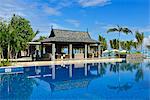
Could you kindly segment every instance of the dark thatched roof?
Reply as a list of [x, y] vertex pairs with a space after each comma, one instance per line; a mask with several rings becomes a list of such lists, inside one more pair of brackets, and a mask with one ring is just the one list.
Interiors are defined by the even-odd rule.
[[91, 43], [100, 43], [97, 41], [92, 39], [89, 34], [88, 32], [77, 31], [67, 30], [53, 29], [52, 29], [51, 33], [49, 37], [49, 38], [46, 39], [41, 42], [76, 42]]

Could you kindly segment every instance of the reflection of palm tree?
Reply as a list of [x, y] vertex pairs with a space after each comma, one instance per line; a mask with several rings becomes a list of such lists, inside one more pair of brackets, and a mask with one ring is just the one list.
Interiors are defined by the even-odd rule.
[[131, 71], [132, 73], [133, 69], [137, 69], [139, 64], [132, 64], [134, 65], [127, 63], [117, 63], [115, 64], [111, 64], [110, 68], [110, 72], [111, 71], [115, 73], [118, 73], [118, 85], [113, 86], [109, 85], [108, 86], [109, 89], [112, 89], [120, 91], [125, 91], [131, 88], [133, 84], [132, 84], [128, 82], [122, 85], [121, 84], [120, 80], [121, 82], [120, 77], [120, 71]]
[[120, 70], [125, 71], [131, 71], [131, 72], [136, 69], [139, 68], [139, 64], [137, 63], [138, 64], [125, 63], [121, 63], [120, 66]]
[[150, 69], [150, 64], [149, 62], [146, 66], [146, 67]]
[[132, 84], [128, 82], [126, 84], [122, 85], [120, 83], [120, 74], [119, 74], [121, 69], [121, 71], [131, 71], [132, 73], [133, 70], [137, 70], [135, 77], [135, 79], [137, 82], [144, 78], [144, 73], [142, 68], [142, 64], [138, 63], [133, 64], [129, 63], [119, 63], [121, 64], [117, 63], [115, 64], [111, 64], [110, 68], [110, 72], [111, 71], [115, 73], [118, 73], [118, 85], [113, 86], [111, 85], [106, 86], [110, 89], [121, 91], [130, 89], [131, 88], [133, 84]]
[[141, 68], [139, 68], [136, 73], [135, 77], [135, 81], [137, 81], [137, 82], [141, 80], [143, 80], [144, 76], [143, 69]]
[[[120, 65], [120, 69], [123, 71], [131, 71], [132, 73], [133, 70], [137, 70], [135, 77], [135, 80], [138, 81], [141, 79], [143, 79], [144, 75], [142, 67], [142, 63], [140, 64], [141, 63], [130, 64], [132, 63], [123, 63]], [[141, 65], [141, 68], [140, 66]]]
[[120, 72], [119, 63], [114, 63], [116, 64], [111, 64], [110, 71], [112, 71], [116, 73], [117, 71], [118, 75], [118, 86], [116, 87], [120, 87]]
[[118, 72], [119, 72], [119, 64], [117, 63], [113, 64], [111, 64], [110, 67], [110, 71], [115, 73]]
[[24, 98], [25, 99], [29, 98], [30, 94], [31, 95], [33, 87], [36, 83], [35, 80], [31, 79], [29, 79], [25, 76], [27, 75], [19, 75], [15, 74], [17, 75], [3, 75], [1, 76], [0, 87], [0, 98], [7, 98], [16, 99], [20, 99]]
[[99, 74], [101, 76], [105, 75], [106, 73], [107, 64], [105, 63], [100, 63], [100, 67]]
[[127, 71], [130, 66], [131, 68], [131, 64], [129, 63], [123, 63], [121, 64], [120, 65], [120, 70], [125, 71]]
[[[141, 79], [143, 79], [144, 75], [142, 67], [142, 62], [141, 64], [139, 63], [132, 64], [130, 63], [122, 63], [120, 66], [120, 70], [125, 71], [131, 71], [132, 73], [133, 70], [137, 70], [136, 74], [135, 75], [135, 80], [138, 81]], [[140, 68], [140, 66], [141, 66], [141, 67]]]
[[109, 85], [106, 86], [110, 89], [117, 90], [118, 92], [121, 91], [126, 91], [132, 88], [132, 84], [130, 83], [125, 83], [125, 84], [117, 86], [113, 86]]

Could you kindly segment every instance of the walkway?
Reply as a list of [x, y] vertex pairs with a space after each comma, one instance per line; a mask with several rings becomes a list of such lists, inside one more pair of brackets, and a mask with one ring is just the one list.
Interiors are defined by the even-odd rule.
[[91, 63], [106, 62], [122, 62], [123, 59], [121, 58], [112, 58], [110, 59], [106, 58], [102, 58], [100, 59], [97, 58], [93, 59], [89, 59], [77, 60], [73, 59], [75, 60], [69, 60], [55, 61], [42, 61], [28, 62], [15, 62], [12, 64], [13, 65], [8, 67], [21, 67], [36, 66], [41, 66], [50, 65], [54, 65], [59, 64], [57, 65], [62, 64], [60, 65], [65, 64], [69, 64], [84, 63]]

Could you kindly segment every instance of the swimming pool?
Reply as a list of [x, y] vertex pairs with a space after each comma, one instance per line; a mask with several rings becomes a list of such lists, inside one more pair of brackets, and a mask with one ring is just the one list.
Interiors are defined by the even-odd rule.
[[88, 63], [61, 65], [38, 66], [25, 67], [17, 68], [0, 68], [0, 99], [5, 100], [5, 99], [14, 100], [36, 100], [59, 99], [90, 99], [88, 100], [94, 99], [92, 100], [107, 99], [115, 100], [121, 99], [119, 100], [126, 99], [131, 99], [146, 100], [150, 99], [150, 63], [146, 62], [147, 63], [128, 63], [124, 62], [120, 63], [116, 62], [117, 63]]

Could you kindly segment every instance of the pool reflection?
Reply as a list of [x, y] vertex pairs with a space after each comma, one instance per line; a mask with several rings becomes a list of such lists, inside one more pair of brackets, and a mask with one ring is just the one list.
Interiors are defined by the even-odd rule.
[[[74, 89], [83, 88], [88, 88], [90, 84], [93, 80], [97, 81], [97, 85], [98, 83], [100, 85], [96, 88], [99, 89], [105, 87], [105, 92], [109, 90], [116, 91], [116, 92], [127, 91], [131, 89], [132, 89], [135, 84], [134, 82], [139, 82], [143, 80], [145, 76], [144, 75], [145, 69], [146, 71], [150, 71], [150, 67], [148, 62], [148, 64], [134, 63], [136, 64], [123, 62], [124, 63], [90, 63], [78, 64], [58, 65], [40, 66], [26, 67], [23, 68], [23, 73], [12, 72], [8, 73], [1, 73], [3, 71], [0, 71], [0, 95], [1, 93], [0, 98], [19, 98], [19, 99], [23, 97], [26, 98], [30, 98], [33, 92], [33, 89], [39, 85], [37, 84], [41, 84], [40, 81], [42, 81], [48, 84], [49, 84], [52, 93], [56, 91], [61, 91]], [[134, 74], [134, 80], [132, 78], [132, 81], [126, 78], [128, 78], [133, 77]], [[99, 92], [103, 92], [100, 89]], [[145, 77], [148, 78], [148, 76]]]

